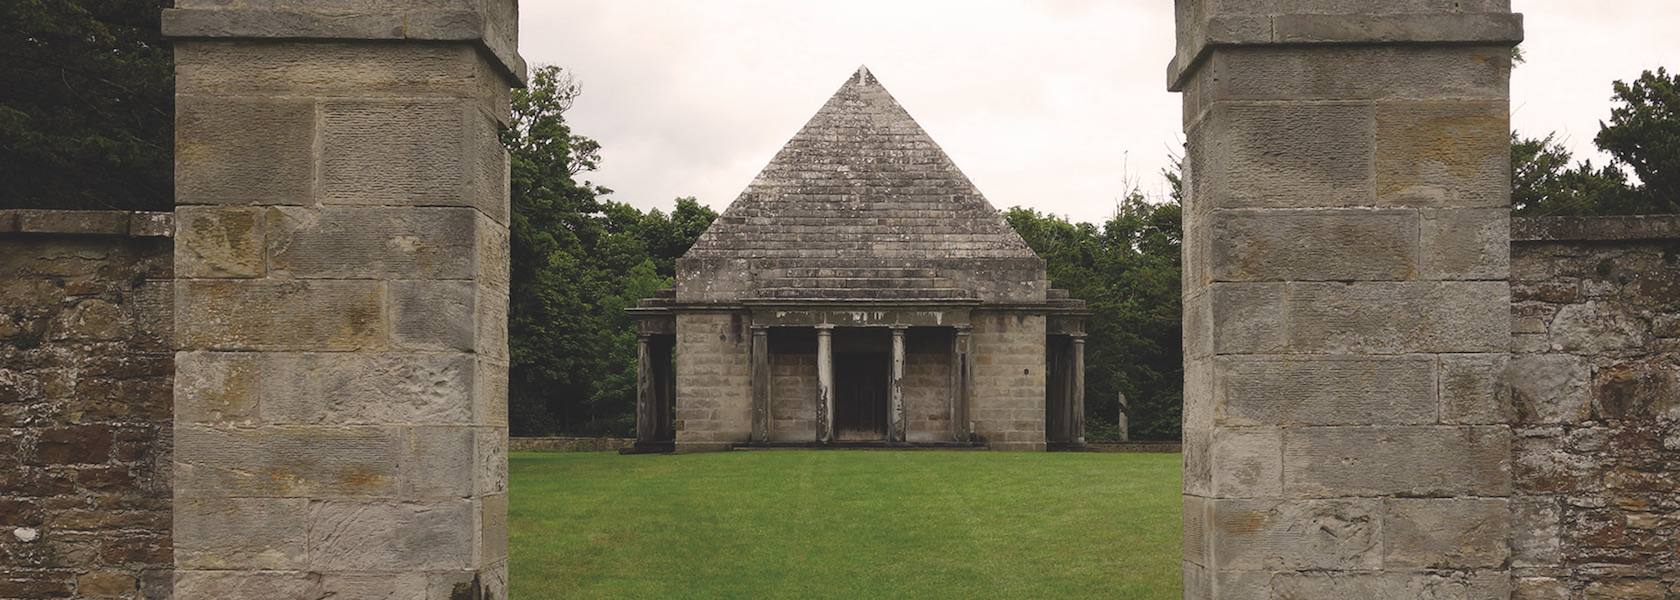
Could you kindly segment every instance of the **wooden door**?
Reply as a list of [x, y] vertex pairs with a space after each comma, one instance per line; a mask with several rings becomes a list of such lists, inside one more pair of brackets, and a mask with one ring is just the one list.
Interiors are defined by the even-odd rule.
[[837, 354], [833, 357], [835, 424], [835, 439], [843, 441], [885, 440], [888, 422], [890, 358], [885, 354]]

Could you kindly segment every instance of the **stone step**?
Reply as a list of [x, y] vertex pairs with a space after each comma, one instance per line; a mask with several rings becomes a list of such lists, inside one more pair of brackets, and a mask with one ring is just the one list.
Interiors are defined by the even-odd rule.
[[870, 289], [909, 288], [952, 288], [954, 284], [950, 279], [933, 277], [783, 277], [781, 278], [766, 278], [759, 281], [759, 288], [818, 288], [823, 289], [846, 288]]
[[784, 276], [788, 278], [896, 278], [900, 279], [917, 278], [939, 278], [939, 270], [924, 268], [875, 267], [795, 267], [784, 269]]
[[761, 298], [808, 299], [870, 299], [893, 300], [920, 299], [961, 299], [971, 297], [966, 289], [954, 288], [875, 288], [869, 289], [843, 288], [766, 287], [758, 290], [757, 296]]

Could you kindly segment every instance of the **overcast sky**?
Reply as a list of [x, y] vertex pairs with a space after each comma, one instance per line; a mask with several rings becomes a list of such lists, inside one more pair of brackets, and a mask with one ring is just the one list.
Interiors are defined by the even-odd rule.
[[[641, 208], [669, 209], [677, 196], [692, 196], [721, 211], [859, 65], [866, 65], [996, 207], [1025, 206], [1083, 221], [1105, 220], [1129, 185], [1160, 196], [1165, 185], [1159, 173], [1182, 143], [1179, 98], [1165, 90], [1165, 70], [1174, 45], [1171, 0], [798, 0], [528, 0], [521, 5], [521, 53], [530, 63], [563, 65], [583, 84], [583, 94], [567, 117], [575, 132], [602, 143], [602, 167], [585, 178], [616, 191], [609, 198]], [[1512, 0], [1514, 10], [1526, 14], [1526, 63], [1513, 72], [1513, 128], [1533, 136], [1555, 131], [1582, 157], [1593, 157], [1592, 139], [1609, 110], [1610, 83], [1662, 65], [1680, 69], [1680, 0]]]

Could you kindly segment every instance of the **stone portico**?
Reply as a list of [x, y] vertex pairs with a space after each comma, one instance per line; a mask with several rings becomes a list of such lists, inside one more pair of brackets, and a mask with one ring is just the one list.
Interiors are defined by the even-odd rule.
[[866, 68], [858, 70], [814, 116], [678, 262], [675, 288], [640, 302], [640, 366], [638, 440], [642, 448], [699, 451], [774, 445], [947, 445], [1042, 451], [1048, 444], [1082, 443], [1084, 303], [1048, 286], [1043, 263]]

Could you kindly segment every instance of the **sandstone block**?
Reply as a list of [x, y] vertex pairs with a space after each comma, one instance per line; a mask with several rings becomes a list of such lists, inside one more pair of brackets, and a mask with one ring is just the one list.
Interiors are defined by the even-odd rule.
[[1211, 433], [1210, 464], [1211, 489], [1214, 496], [1221, 498], [1265, 498], [1281, 496], [1282, 490], [1282, 432], [1276, 428], [1233, 428], [1219, 427]]
[[[1376, 151], [1377, 197], [1384, 205], [1503, 208], [1508, 206], [1510, 176], [1508, 102], [1502, 97], [1494, 100], [1480, 101], [1442, 100], [1432, 101], [1410, 100], [1379, 103], [1376, 114], [1378, 146]], [[1509, 220], [1507, 215], [1488, 213], [1487, 218], [1494, 221]], [[1508, 252], [1502, 248], [1495, 248], [1496, 253]]]
[[502, 427], [508, 427], [508, 365], [504, 360], [477, 356], [474, 378], [475, 390], [473, 401], [475, 423], [483, 425]]
[[505, 157], [494, 149], [496, 123], [468, 101], [410, 99], [385, 101], [328, 101], [321, 108], [322, 165], [320, 197], [326, 204], [441, 206], [471, 206], [496, 219], [506, 212]]
[[481, 559], [485, 562], [496, 562], [505, 561], [509, 557], [507, 510], [508, 497], [504, 488], [502, 492], [483, 496], [479, 501], [481, 530], [479, 540], [482, 551]]
[[1453, 352], [1505, 352], [1510, 340], [1509, 285], [1502, 281], [1482, 282], [1412, 282], [1310, 283], [1292, 284], [1289, 289], [1289, 347], [1296, 352], [1370, 353]]
[[1254, 104], [1220, 104], [1210, 109], [1207, 117], [1190, 128], [1191, 148], [1219, 148], [1220, 161], [1193, 151], [1187, 156], [1197, 177], [1196, 189], [1201, 210], [1229, 208], [1306, 208], [1371, 205], [1374, 196], [1373, 159], [1375, 127], [1374, 108], [1368, 104], [1355, 102], [1302, 105]]
[[1456, 569], [1499, 568], [1511, 557], [1508, 541], [1512, 531], [1510, 513], [1506, 499], [1472, 498], [1391, 498], [1384, 501], [1383, 528], [1384, 567], [1391, 569]]
[[1470, 209], [1426, 209], [1421, 211], [1421, 278], [1443, 280], [1496, 280], [1508, 278], [1510, 273], [1510, 235], [1509, 208], [1501, 207]]
[[305, 538], [308, 525], [308, 500], [303, 498], [180, 498], [175, 502], [176, 524], [173, 533], [176, 566], [185, 569], [215, 569], [246, 568], [268, 570], [300, 569], [307, 565]]
[[1510, 380], [1513, 406], [1518, 419], [1525, 423], [1575, 423], [1591, 418], [1591, 365], [1584, 358], [1568, 354], [1530, 354], [1512, 357], [1510, 364]]
[[1218, 323], [1219, 327], [1211, 327], [1213, 352], [1219, 354], [1242, 354], [1273, 352], [1285, 348], [1284, 325], [1288, 312], [1284, 303], [1285, 285], [1280, 283], [1215, 283], [1208, 288], [1211, 323]]
[[466, 499], [403, 502], [363, 500], [320, 500], [312, 502], [308, 540], [310, 568], [330, 570], [430, 570], [467, 569], [473, 567], [475, 530], [474, 503]]
[[174, 253], [178, 276], [185, 278], [246, 278], [264, 276], [266, 269], [263, 209], [251, 207], [182, 206], [177, 211]]
[[480, 246], [477, 211], [467, 208], [279, 207], [268, 210], [267, 233], [271, 250], [270, 259], [273, 270], [299, 278], [396, 279], [471, 279], [476, 275], [474, 267], [482, 261], [475, 255]]
[[1182, 518], [1181, 552], [1184, 562], [1203, 567], [1208, 564], [1208, 536], [1210, 532], [1207, 526], [1209, 517], [1207, 499], [1199, 496], [1187, 494], [1181, 497], [1182, 508], [1181, 512]]
[[176, 355], [174, 418], [179, 423], [234, 424], [255, 424], [258, 420], [261, 392], [261, 375], [258, 358], [254, 353], [197, 352], [181, 352]]
[[175, 433], [175, 488], [177, 497], [259, 496], [276, 497], [362, 497], [394, 495], [400, 491], [400, 457], [404, 451], [402, 431], [388, 428], [366, 427], [321, 428], [315, 427], [267, 427], [252, 429], [227, 429], [182, 425]]
[[1639, 315], [1631, 314], [1612, 303], [1595, 300], [1590, 300], [1584, 303], [1567, 305], [1560, 308], [1550, 325], [1550, 337], [1554, 348], [1564, 351], [1590, 355], [1611, 353], [1644, 346], [1650, 342], [1650, 324]]
[[1373, 499], [1303, 500], [1224, 500], [1209, 500], [1209, 529], [1215, 536], [1209, 540], [1210, 567], [1217, 570], [1369, 570], [1382, 566], [1382, 525], [1380, 501]]
[[1310, 356], [1217, 357], [1214, 396], [1218, 423], [1231, 426], [1294, 425], [1426, 424], [1436, 422], [1438, 415], [1435, 360], [1428, 356], [1381, 357], [1322, 355]]
[[305, 204], [311, 201], [314, 190], [314, 154], [316, 110], [313, 100], [249, 97], [229, 98], [181, 94], [177, 96], [176, 139], [176, 200], [178, 204]]
[[1418, 213], [1407, 210], [1338, 209], [1266, 210], [1239, 209], [1214, 211], [1209, 217], [1211, 276], [1216, 281], [1366, 281], [1411, 279], [1417, 274], [1419, 259]]
[[175, 575], [173, 598], [307, 598], [313, 589], [308, 573], [293, 571], [194, 570], [186, 569], [177, 569]]
[[1439, 372], [1440, 376], [1441, 422], [1447, 424], [1474, 424], [1499, 425], [1511, 423], [1514, 415], [1508, 378], [1509, 358], [1506, 354], [1440, 354]]
[[470, 354], [362, 353], [269, 353], [263, 357], [261, 369], [264, 392], [261, 411], [262, 421], [267, 424], [322, 425], [375, 425], [398, 424], [431, 425], [472, 425], [476, 364]]
[[508, 489], [508, 466], [507, 453], [509, 449], [508, 431], [503, 427], [474, 427], [474, 452], [473, 456], [474, 494], [499, 494], [506, 493]]
[[379, 283], [374, 281], [328, 280], [269, 280], [235, 281], [198, 280], [176, 282], [177, 335], [183, 350], [284, 350], [346, 351], [377, 347], [383, 343], [383, 301]]
[[1478, 600], [1507, 598], [1511, 592], [1508, 571], [1449, 571], [1437, 573], [1379, 572], [1347, 573], [1328, 572], [1312, 573], [1283, 573], [1274, 578], [1273, 598], [1279, 600], [1312, 600], [1328, 598], [1402, 598], [1410, 600]]
[[[1401, 100], [1449, 98], [1469, 100], [1502, 101], [1507, 98], [1510, 61], [1509, 45], [1361, 45], [1330, 47], [1321, 46], [1265, 46], [1212, 54], [1205, 68], [1195, 76], [1207, 86], [1202, 102], [1278, 100], [1331, 101], [1352, 99]], [[1497, 138], [1506, 139], [1503, 132]]]
[[430, 426], [407, 428], [407, 441], [398, 467], [402, 474], [401, 497], [409, 499], [456, 497], [469, 497], [475, 493], [475, 481], [479, 476], [480, 461], [477, 452], [476, 430], [469, 427]]
[[1383, 495], [1430, 496], [1472, 495], [1501, 496], [1510, 494], [1512, 479], [1509, 464], [1511, 441], [1508, 429], [1501, 426], [1438, 427], [1434, 426], [1346, 427], [1293, 427], [1284, 433], [1284, 469], [1285, 494], [1301, 497], [1377, 496]]
[[311, 590], [312, 597], [329, 598], [333, 600], [382, 600], [398, 598], [427, 598], [429, 574], [418, 572], [332, 572], [319, 573], [319, 579]]

